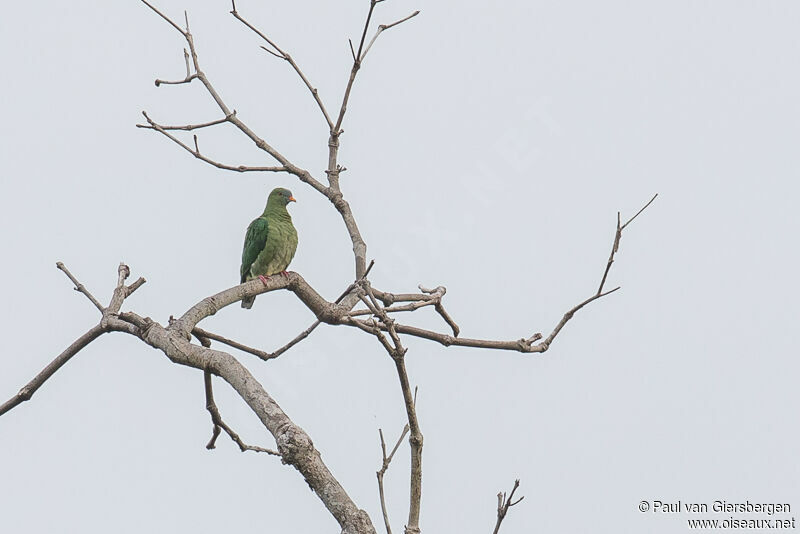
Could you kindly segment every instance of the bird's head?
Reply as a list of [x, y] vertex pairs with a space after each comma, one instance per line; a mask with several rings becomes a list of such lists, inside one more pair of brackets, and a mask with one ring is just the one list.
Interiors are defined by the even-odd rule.
[[296, 202], [296, 200], [288, 189], [282, 188], [275, 188], [270, 194], [268, 198], [268, 205], [286, 206], [291, 202]]

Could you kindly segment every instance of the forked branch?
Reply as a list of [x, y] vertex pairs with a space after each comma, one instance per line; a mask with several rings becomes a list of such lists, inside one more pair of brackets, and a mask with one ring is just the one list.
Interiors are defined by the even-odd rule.
[[493, 534], [498, 534], [501, 524], [511, 507], [521, 502], [524, 498], [524, 496], [514, 501], [513, 500], [514, 493], [518, 489], [520, 481], [517, 479], [514, 484], [512, 490], [508, 496], [504, 491], [497, 494], [498, 503], [497, 508], [497, 516], [496, 523]]
[[75, 290], [83, 293], [92, 304], [102, 313], [101, 323], [93, 327], [77, 339], [54, 359], [15, 395], [0, 406], [0, 417], [4, 414], [23, 402], [28, 401], [38, 389], [77, 353], [103, 334], [108, 332], [119, 331], [136, 334], [137, 328], [115, 317], [123, 301], [146, 281], [141, 277], [128, 287], [124, 283], [130, 272], [126, 265], [120, 264], [118, 271], [118, 282], [108, 307], [103, 307], [84, 285], [80, 283], [77, 279], [62, 262], [57, 262], [56, 266], [75, 284]]
[[155, 130], [162, 134], [180, 146], [195, 157], [211, 165], [220, 169], [241, 172], [289, 172], [288, 168], [284, 166], [260, 166], [231, 165], [222, 163], [212, 159], [204, 155], [200, 152], [197, 135], [193, 135], [194, 143], [194, 149], [166, 130], [189, 130], [230, 122], [235, 115], [235, 112], [225, 118], [200, 125], [172, 126], [162, 126], [151, 119], [145, 111], [141, 111], [148, 124], [137, 124], [136, 127]]
[[204, 382], [206, 401], [206, 408], [211, 415], [213, 427], [212, 436], [206, 447], [209, 450], [216, 448], [216, 440], [220, 433], [220, 429], [224, 430], [228, 435], [239, 447], [242, 452], [248, 451], [261, 452], [271, 455], [280, 456], [279, 452], [274, 450], [245, 444], [238, 435], [223, 420], [213, 397], [212, 378], [211, 374], [207, 369], [204, 373]]
[[409, 430], [409, 425], [406, 423], [400, 436], [389, 454], [387, 456], [387, 449], [382, 429], [379, 429], [379, 433], [382, 453], [382, 463], [381, 467], [376, 473], [378, 483], [380, 500], [384, 523], [387, 534], [392, 534], [385, 498], [384, 481], [384, 476], [395, 454]]
[[[226, 122], [230, 122], [255, 143], [257, 147], [267, 153], [282, 165], [276, 167], [252, 168], [219, 164], [199, 154], [199, 149], [193, 150], [187, 145], [171, 135], [155, 121], [147, 120], [150, 127], [165, 135], [191, 153], [200, 159], [219, 168], [243, 172], [249, 170], [256, 170], [274, 172], [288, 172], [327, 196], [327, 188], [313, 177], [308, 171], [295, 165], [251, 129], [228, 107], [200, 67], [198, 56], [188, 22], [188, 15], [186, 15], [186, 26], [185, 30], [146, 0], [141, 1], [181, 34], [188, 44], [189, 52], [184, 56], [190, 58], [191, 63], [187, 70], [186, 78], [177, 83], [188, 83], [196, 79], [200, 80], [225, 117]], [[165, 82], [158, 80], [158, 85]], [[192, 68], [194, 72], [190, 74]]]

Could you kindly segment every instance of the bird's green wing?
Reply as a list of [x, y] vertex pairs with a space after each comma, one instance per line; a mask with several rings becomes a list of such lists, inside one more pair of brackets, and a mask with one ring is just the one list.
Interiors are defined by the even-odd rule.
[[266, 244], [269, 227], [267, 219], [263, 217], [259, 217], [252, 221], [247, 230], [242, 255], [242, 262], [240, 270], [241, 279], [241, 283], [245, 282], [251, 267]]

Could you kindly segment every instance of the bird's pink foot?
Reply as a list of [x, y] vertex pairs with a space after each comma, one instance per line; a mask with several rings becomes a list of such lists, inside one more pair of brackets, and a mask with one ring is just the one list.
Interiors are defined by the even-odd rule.
[[288, 271], [284, 270], [279, 273], [288, 279], [289, 276]]
[[270, 277], [269, 276], [259, 275], [258, 277], [261, 282], [266, 286], [268, 281]]

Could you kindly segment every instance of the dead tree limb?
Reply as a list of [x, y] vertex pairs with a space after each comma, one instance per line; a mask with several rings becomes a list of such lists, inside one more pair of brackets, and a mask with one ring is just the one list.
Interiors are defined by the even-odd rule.
[[382, 428], [379, 432], [382, 454], [382, 463], [381, 467], [376, 473], [378, 483], [380, 500], [384, 523], [387, 534], [392, 534], [385, 498], [384, 483], [384, 476], [396, 452], [409, 430], [409, 425], [406, 423], [400, 436], [388, 456]]
[[493, 534], [498, 534], [502, 522], [505, 518], [510, 508], [523, 500], [524, 496], [513, 502], [513, 497], [515, 492], [518, 488], [520, 483], [519, 479], [516, 479], [511, 492], [508, 496], [504, 491], [497, 494], [498, 503], [496, 524], [494, 529]]
[[[255, 280], [235, 286], [203, 299], [166, 326], [131, 311], [120, 311], [126, 298], [145, 282], [143, 277], [126, 286], [131, 269], [120, 263], [116, 285], [109, 305], [105, 307], [59, 262], [58, 266], [102, 314], [100, 323], [75, 341], [16, 395], [0, 407], [0, 415], [22, 403], [75, 354], [105, 332], [116, 331], [128, 333], [164, 353], [174, 363], [203, 370], [207, 409], [212, 416], [213, 436], [208, 446], [213, 449], [217, 437], [223, 429], [242, 450], [254, 450], [280, 455], [283, 462], [296, 468], [340, 525], [344, 534], [373, 534], [375, 530], [368, 515], [357, 507], [328, 469], [306, 433], [289, 418], [244, 365], [228, 353], [210, 348], [211, 339], [265, 359], [275, 358], [306, 337], [321, 323], [354, 327], [374, 336], [392, 359], [396, 369], [408, 422], [399, 442], [388, 455], [381, 431], [383, 463], [378, 475], [381, 501], [387, 533], [391, 534], [383, 491], [383, 476], [402, 439], [408, 432], [411, 454], [409, 514], [404, 534], [419, 534], [423, 441], [405, 362], [407, 350], [400, 336], [414, 336], [449, 345], [539, 353], [546, 352], [569, 320], [584, 306], [619, 289], [603, 291], [624, 229], [655, 200], [655, 196], [623, 225], [618, 212], [614, 242], [597, 292], [567, 311], [546, 338], [540, 333], [509, 341], [460, 337], [460, 329], [441, 303], [446, 290], [443, 285], [433, 289], [419, 288], [421, 293], [395, 294], [374, 289], [367, 278], [366, 246], [352, 211], [340, 188], [340, 176], [346, 169], [337, 161], [342, 128], [354, 82], [367, 54], [381, 33], [418, 15], [418, 11], [393, 23], [380, 25], [370, 41], [366, 40], [376, 6], [384, 0], [371, 0], [357, 49], [350, 42], [353, 62], [335, 122], [327, 110], [319, 94], [292, 57], [238, 13], [233, 2], [231, 14], [266, 41], [265, 51], [288, 62], [312, 94], [326, 121], [329, 131], [326, 185], [307, 170], [293, 163], [272, 145], [252, 131], [223, 100], [201, 68], [187, 14], [183, 28], [147, 1], [141, 1], [183, 36], [189, 49], [184, 48], [185, 78], [172, 81], [156, 79], [156, 85], [183, 85], [199, 79], [224, 116], [202, 123], [173, 126], [158, 123], [143, 112], [147, 124], [136, 125], [165, 136], [198, 159], [221, 169], [239, 172], [286, 172], [306, 183], [328, 199], [341, 216], [351, 240], [355, 262], [355, 280], [337, 300], [329, 303], [297, 273], [272, 278], [265, 283]], [[285, 346], [270, 354], [198, 328], [199, 322], [243, 298], [281, 289], [290, 290], [318, 319]], [[224, 164], [201, 153], [197, 135], [193, 135], [193, 147], [171, 132], [213, 128], [229, 122], [279, 164], [263, 168]], [[277, 441], [277, 451], [248, 446], [224, 423], [214, 400], [211, 375], [218, 375], [238, 393]], [[398, 323], [396, 313], [412, 312], [432, 305], [453, 334]], [[517, 480], [509, 496], [498, 494], [498, 517], [495, 534], [509, 508], [523, 499], [512, 500], [518, 485]], [[192, 334], [202, 341], [200, 346], [190, 342]], [[366, 308], [353, 309], [360, 301]]]
[[209, 412], [211, 416], [213, 425], [212, 436], [206, 447], [209, 450], [215, 448], [216, 440], [220, 433], [220, 429], [224, 430], [228, 435], [239, 447], [242, 452], [248, 451], [261, 452], [271, 455], [280, 456], [280, 453], [274, 450], [245, 444], [236, 432], [233, 431], [222, 419], [221, 415], [213, 397], [212, 376], [208, 370], [204, 370], [204, 382], [206, 401], [206, 408]]

